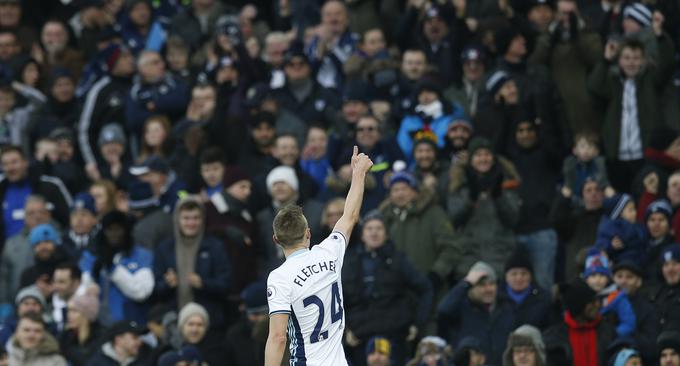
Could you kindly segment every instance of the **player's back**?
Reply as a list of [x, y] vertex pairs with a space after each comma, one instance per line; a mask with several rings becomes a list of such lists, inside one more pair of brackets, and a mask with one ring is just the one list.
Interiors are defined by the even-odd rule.
[[320, 244], [309, 250], [301, 250], [290, 255], [283, 264], [269, 275], [267, 292], [270, 306], [270, 314], [283, 313], [290, 313], [288, 331], [291, 347], [291, 365], [346, 365], [342, 342], [344, 327], [344, 315], [342, 295], [341, 272], [345, 247], [345, 239], [342, 234], [334, 232]]

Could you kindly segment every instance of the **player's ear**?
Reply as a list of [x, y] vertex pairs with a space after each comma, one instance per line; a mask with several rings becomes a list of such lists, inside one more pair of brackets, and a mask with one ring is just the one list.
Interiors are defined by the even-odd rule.
[[281, 244], [277, 238], [276, 235], [272, 235], [272, 238], [275, 243], [281, 245]]
[[305, 235], [307, 240], [311, 239], [311, 228], [308, 227], [306, 230], [306, 234]]

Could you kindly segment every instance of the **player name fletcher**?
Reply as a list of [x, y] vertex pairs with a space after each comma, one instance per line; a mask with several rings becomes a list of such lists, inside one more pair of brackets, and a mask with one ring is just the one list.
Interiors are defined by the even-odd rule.
[[302, 287], [304, 283], [307, 279], [315, 274], [320, 273], [324, 271], [329, 271], [336, 272], [336, 261], [324, 261], [319, 263], [307, 266], [301, 269], [299, 274], [294, 278], [293, 282], [299, 286]]

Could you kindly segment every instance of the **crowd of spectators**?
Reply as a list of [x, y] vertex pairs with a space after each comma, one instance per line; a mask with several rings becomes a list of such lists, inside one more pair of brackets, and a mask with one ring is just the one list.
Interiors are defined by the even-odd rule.
[[502, 366], [680, 366], [680, 33], [679, 0], [141, 0], [0, 0], [0, 251], [0, 365], [262, 365], [268, 330], [266, 277], [286, 259], [272, 240], [272, 220], [281, 207], [297, 203], [309, 219], [313, 245], [325, 239], [340, 217], [352, 175], [349, 162], [354, 144], [375, 163], [366, 179], [361, 225], [354, 231], [342, 270], [346, 326], [343, 343], [351, 365]]

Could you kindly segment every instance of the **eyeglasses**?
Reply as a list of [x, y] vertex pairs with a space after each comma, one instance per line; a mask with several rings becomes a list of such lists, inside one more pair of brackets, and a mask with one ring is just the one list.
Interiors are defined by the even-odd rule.
[[377, 130], [377, 127], [373, 126], [368, 126], [370, 127], [357, 127], [356, 130], [358, 132], [373, 132]]

